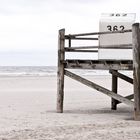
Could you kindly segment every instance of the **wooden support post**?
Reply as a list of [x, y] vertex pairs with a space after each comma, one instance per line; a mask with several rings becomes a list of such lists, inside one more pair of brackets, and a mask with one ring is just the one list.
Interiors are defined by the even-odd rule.
[[134, 80], [134, 119], [140, 121], [140, 30], [139, 23], [135, 23], [134, 25], [133, 23], [132, 30], [132, 34], [133, 50], [133, 70], [134, 74], [133, 72]]
[[65, 47], [65, 29], [61, 29], [62, 30], [59, 30], [58, 45], [58, 65], [57, 80], [57, 111], [58, 113], [62, 113], [63, 111], [63, 107], [64, 91], [64, 64], [63, 62], [65, 58], [64, 45]]
[[[112, 92], [113, 92], [117, 94], [118, 80], [117, 76], [116, 76], [112, 74]], [[111, 109], [113, 110], [117, 110], [117, 105], [118, 101], [113, 98], [111, 98]], [[117, 70], [113, 70], [116, 72], [117, 72]]]

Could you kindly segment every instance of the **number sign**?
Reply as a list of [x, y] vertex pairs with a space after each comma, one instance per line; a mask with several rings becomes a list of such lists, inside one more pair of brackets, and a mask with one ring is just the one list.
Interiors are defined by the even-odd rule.
[[[109, 14], [102, 14], [101, 17], [99, 25], [99, 30], [100, 32], [109, 31], [121, 31], [129, 29], [132, 29], [132, 25], [134, 22], [135, 18], [135, 14], [131, 13], [111, 13]], [[104, 34], [99, 36], [99, 46], [108, 45], [112, 45], [127, 44], [131, 44], [132, 42], [132, 33], [128, 32], [130, 33], [116, 34]], [[123, 59], [132, 59], [132, 50], [124, 49], [100, 49], [100, 46], [99, 48], [99, 59]]]
[[119, 26], [115, 25], [114, 26], [108, 25], [107, 27], [108, 32], [109, 31], [118, 31], [118, 30], [122, 31], [126, 28], [122, 25]]

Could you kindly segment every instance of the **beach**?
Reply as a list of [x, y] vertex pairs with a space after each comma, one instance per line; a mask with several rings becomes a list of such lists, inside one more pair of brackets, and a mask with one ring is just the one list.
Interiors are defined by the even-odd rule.
[[[140, 140], [140, 122], [134, 121], [133, 116], [133, 108], [124, 104], [118, 104], [118, 110], [111, 110], [111, 101], [109, 97], [99, 92], [73, 80], [65, 76], [65, 84], [64, 109], [64, 113], [56, 113], [57, 86], [57, 76], [0, 76], [0, 81], [0, 140], [106, 140], [104, 139], [113, 140]], [[111, 89], [111, 76], [108, 75], [104, 76], [92, 75], [94, 76], [84, 76], [87, 78], [109, 89]], [[128, 95], [133, 93], [133, 89], [132, 85], [119, 79], [119, 93], [124, 96]]]

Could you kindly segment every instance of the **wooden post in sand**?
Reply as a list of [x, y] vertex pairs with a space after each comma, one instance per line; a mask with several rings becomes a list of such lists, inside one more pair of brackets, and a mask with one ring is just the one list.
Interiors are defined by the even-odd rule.
[[[112, 91], [117, 94], [117, 92], [118, 80], [117, 76], [116, 76], [112, 74]], [[117, 103], [118, 101], [112, 98], [111, 103], [111, 108], [112, 110], [116, 110], [117, 108]], [[113, 71], [117, 72], [117, 70], [115, 70]]]
[[63, 64], [65, 57], [64, 49], [65, 41], [65, 29], [61, 29], [62, 30], [59, 30], [58, 45], [58, 65], [57, 80], [57, 111], [58, 113], [62, 113], [63, 111], [63, 106], [64, 90], [64, 62]]
[[134, 74], [133, 72], [134, 80], [134, 119], [140, 121], [140, 34], [139, 23], [135, 23], [134, 25], [133, 23], [132, 30], [132, 34], [133, 50], [133, 70]]

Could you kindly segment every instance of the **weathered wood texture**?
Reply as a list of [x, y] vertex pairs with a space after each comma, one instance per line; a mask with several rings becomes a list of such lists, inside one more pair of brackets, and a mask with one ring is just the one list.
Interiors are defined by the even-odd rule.
[[[117, 76], [116, 76], [112, 74], [112, 92], [116, 93], [117, 95], [118, 84], [118, 80]], [[113, 98], [111, 100], [111, 108], [112, 110], [116, 110], [117, 109], [117, 105], [118, 101]], [[113, 70], [116, 72], [117, 72], [117, 70]]]
[[57, 111], [58, 113], [62, 113], [63, 111], [63, 106], [64, 90], [64, 64], [63, 62], [65, 58], [64, 48], [65, 42], [65, 37], [64, 39], [65, 34], [65, 30], [64, 29], [60, 29], [62, 30], [59, 30], [58, 45], [58, 65], [57, 80]]
[[75, 80], [81, 82], [79, 83], [83, 83], [83, 84], [95, 89], [98, 91], [102, 92], [104, 94], [117, 100], [128, 105], [133, 106], [134, 106], [134, 103], [131, 101], [123, 97], [122, 96], [115, 93], [105, 88], [94, 83], [90, 81], [75, 74], [69, 71], [65, 70], [65, 75]]
[[134, 103], [135, 101], [134, 110], [134, 116], [135, 120], [139, 120], [140, 122], [140, 31], [139, 27], [140, 29], [139, 23], [135, 23], [134, 25], [133, 23], [132, 30], [132, 38], [133, 42], [132, 40], [133, 44], [133, 69], [134, 75], [133, 73], [134, 79]]
[[78, 60], [74, 59], [76, 60], [72, 59], [74, 60], [66, 60], [64, 61], [65, 65], [65, 68], [76, 69], [91, 69], [96, 70], [94, 69], [103, 70], [107, 70], [111, 69], [118, 70], [132, 70], [133, 68], [133, 62], [130, 60]]

